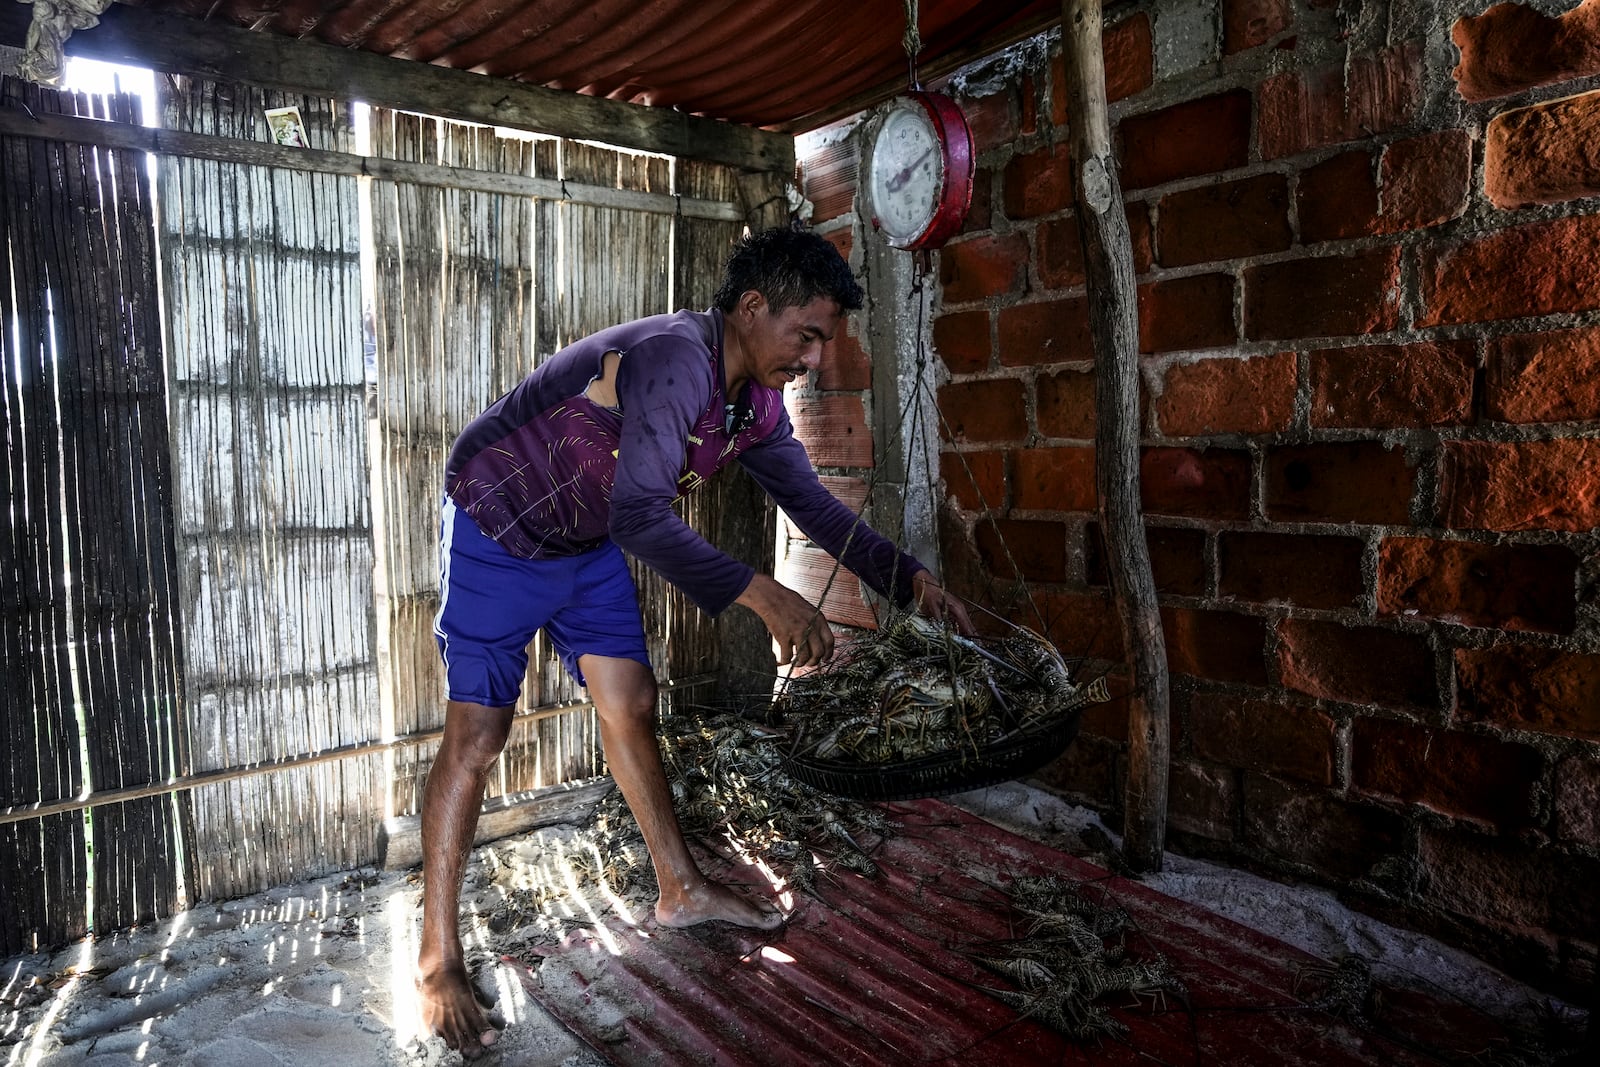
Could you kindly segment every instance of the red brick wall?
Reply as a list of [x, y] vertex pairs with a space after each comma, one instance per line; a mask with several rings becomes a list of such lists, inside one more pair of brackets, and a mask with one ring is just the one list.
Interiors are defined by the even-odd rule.
[[[1396, 16], [1351, 30], [1325, 0], [1218, 0], [1216, 55], [1192, 71], [1162, 72], [1159, 12], [1178, 0], [1149, 0], [1107, 30], [1107, 79], [1137, 264], [1143, 409], [1143, 498], [1175, 689], [1170, 844], [1337, 886], [1387, 917], [1446, 937], [1547, 988], [1575, 994], [1594, 979], [1600, 918], [1600, 540], [1600, 9], [1588, 0], [1560, 19], [1484, 0], [1438, 0], [1430, 18]], [[971, 591], [1020, 571], [1064, 651], [1115, 659], [1117, 639], [1094, 510], [1092, 356], [1071, 186], [1058, 44], [1021, 71], [954, 84], [981, 150], [973, 217], [935, 260], [942, 294], [931, 334], [947, 374], [938, 399], [951, 428], [942, 458], [946, 545]], [[1117, 818], [1125, 770], [1126, 716], [1103, 708], [1043, 780]], [[849, 166], [805, 159], [808, 187], [829, 191], [820, 229], [870, 242], [847, 196], [856, 153], [832, 152]]]

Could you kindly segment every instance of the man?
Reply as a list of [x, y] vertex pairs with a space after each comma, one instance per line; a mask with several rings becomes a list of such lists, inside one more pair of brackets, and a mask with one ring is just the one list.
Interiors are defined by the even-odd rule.
[[736, 458], [804, 531], [884, 595], [970, 631], [965, 609], [917, 562], [861, 523], [822, 487], [783, 410], [782, 386], [814, 369], [848, 311], [860, 308], [863, 294], [833, 245], [815, 235], [779, 228], [743, 239], [732, 253], [712, 310], [656, 316], [601, 331], [554, 355], [464, 429], [448, 459], [443, 524], [441, 607], [435, 630], [446, 665], [448, 700], [444, 737], [427, 782], [423, 804], [424, 912], [419, 984], [427, 1025], [451, 1046], [473, 1056], [496, 1039], [469, 985], [458, 929], [459, 891], [489, 768], [506, 742], [532, 636], [541, 628], [596, 706], [607, 765], [642, 830], [659, 881], [656, 920], [668, 928], [718, 920], [765, 930], [780, 924], [780, 914], [706, 878], [693, 861], [675, 817], [655, 735], [657, 691], [624, 550], [648, 564], [713, 616], [737, 602], [756, 612], [777, 642], [780, 662], [806, 668], [831, 656], [834, 637], [816, 608], [801, 596], [712, 547], [675, 515], [672, 502]]

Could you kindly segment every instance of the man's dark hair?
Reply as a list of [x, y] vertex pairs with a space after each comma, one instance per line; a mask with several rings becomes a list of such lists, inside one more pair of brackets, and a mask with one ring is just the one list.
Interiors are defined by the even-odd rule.
[[843, 312], [861, 308], [865, 296], [834, 244], [813, 233], [786, 228], [776, 228], [745, 236], [737, 242], [725, 268], [723, 280], [712, 302], [725, 313], [733, 310], [740, 295], [752, 289], [764, 295], [770, 311], [777, 312], [789, 307], [801, 307], [822, 296], [834, 301]]

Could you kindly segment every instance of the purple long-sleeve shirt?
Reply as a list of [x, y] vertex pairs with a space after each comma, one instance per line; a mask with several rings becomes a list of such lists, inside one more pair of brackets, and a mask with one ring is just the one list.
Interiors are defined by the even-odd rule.
[[[446, 492], [482, 529], [515, 557], [544, 558], [576, 554], [611, 540], [669, 580], [704, 610], [717, 615], [744, 593], [754, 569], [721, 552], [686, 525], [671, 506], [735, 458], [804, 532], [876, 590], [902, 606], [912, 598], [911, 576], [925, 567], [876, 533], [822, 487], [788, 419], [780, 392], [751, 382], [747, 396], [754, 422], [730, 436], [725, 429], [722, 369], [723, 314], [714, 310], [654, 316], [603, 330], [562, 349], [470, 423], [456, 441], [446, 465]], [[616, 377], [618, 408], [599, 406], [585, 395], [611, 350], [622, 354]]]

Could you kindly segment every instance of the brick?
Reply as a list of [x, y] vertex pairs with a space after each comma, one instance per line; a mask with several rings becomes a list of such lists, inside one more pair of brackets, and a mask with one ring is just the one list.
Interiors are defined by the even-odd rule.
[[825, 618], [834, 623], [867, 629], [876, 628], [876, 617], [863, 597], [859, 579], [825, 551], [802, 544], [790, 545], [788, 557], [779, 566], [778, 578], [811, 602], [821, 606]]
[[1103, 30], [1102, 48], [1105, 73], [1107, 102], [1115, 102], [1149, 88], [1153, 82], [1154, 54], [1150, 22], [1147, 14], [1139, 13]]
[[[1114, 102], [1149, 88], [1153, 81], [1154, 55], [1149, 16], [1141, 12], [1105, 29], [1102, 36], [1102, 43], [1107, 101]], [[1052, 55], [1051, 74], [1051, 121], [1057, 129], [1067, 128], [1068, 121], [1063, 58], [1058, 47]]]
[[1594, 282], [1600, 267], [1600, 216], [1577, 216], [1504, 229], [1481, 239], [1424, 246], [1419, 260], [1423, 307], [1418, 326], [1484, 321], [1600, 308], [1600, 286]]
[[1210, 767], [1191, 762], [1179, 760], [1170, 765], [1168, 783], [1168, 825], [1170, 830], [1194, 835], [1216, 841], [1232, 841], [1236, 835], [1237, 812], [1239, 797], [1235, 774], [1230, 769]]
[[[1101, 703], [1091, 704], [1084, 708], [1080, 718], [1080, 727], [1084, 734], [1091, 734], [1123, 745], [1127, 744], [1130, 718], [1129, 701], [1127, 697], [1129, 688], [1123, 675], [1111, 675], [1106, 677], [1111, 700]], [[1079, 681], [1090, 682], [1102, 674], [1098, 669], [1079, 674]]]
[[1519, 4], [1499, 3], [1477, 16], [1462, 17], [1453, 27], [1452, 38], [1462, 54], [1460, 62], [1453, 72], [1462, 98], [1471, 101], [1490, 99], [1534, 87], [1600, 73], [1600, 2], [1589, 0], [1556, 19]]
[[1125, 204], [1133, 256], [1135, 274], [1143, 274], [1148, 272], [1154, 264], [1154, 239], [1148, 203], [1142, 201], [1133, 201]]
[[1380, 545], [1377, 579], [1377, 602], [1380, 615], [1433, 617], [1463, 625], [1568, 634], [1575, 628], [1578, 556], [1562, 545], [1487, 545], [1474, 542], [1425, 538], [1386, 538]]
[[1530, 747], [1448, 729], [1433, 729], [1385, 719], [1358, 717], [1350, 741], [1350, 782], [1356, 789], [1426, 806], [1442, 813], [1511, 825], [1526, 825], [1534, 815], [1534, 792], [1545, 761]]
[[[1146, 539], [1157, 592], [1188, 596], [1202, 596], [1206, 591], [1205, 531], [1188, 528], [1155, 527], [1146, 525]], [[1089, 585], [1104, 586], [1109, 584], [1108, 564], [1103, 536], [1098, 523], [1086, 524], [1086, 578]]]
[[1047, 520], [1026, 520], [1003, 518], [978, 523], [973, 533], [980, 558], [989, 571], [1001, 578], [1020, 578], [1026, 581], [1062, 582], [1066, 575], [1066, 530], [1062, 522]]
[[1249, 161], [1252, 97], [1247, 90], [1236, 90], [1125, 118], [1119, 125], [1122, 148], [1121, 180], [1126, 189], [1136, 189], [1243, 166]]
[[1161, 615], [1169, 667], [1172, 673], [1216, 681], [1265, 686], [1267, 679], [1265, 661], [1266, 622], [1260, 618], [1232, 612], [1163, 607]]
[[1086, 281], [1082, 255], [1081, 236], [1076, 216], [1043, 221], [1039, 225], [1035, 234], [1036, 256], [1036, 268], [1040, 282], [1047, 290], [1084, 285]]
[[1172, 267], [1240, 258], [1288, 249], [1292, 239], [1289, 225], [1287, 179], [1281, 174], [1265, 174], [1249, 178], [1171, 193], [1159, 202], [1158, 254], [1161, 264]]
[[1565, 439], [1521, 442], [1455, 441], [1445, 443], [1439, 494], [1445, 525], [1457, 529], [1590, 531], [1600, 524], [1600, 439]]
[[[1067, 657], [1097, 660], [1121, 660], [1123, 656], [1120, 622], [1116, 611], [1108, 595], [1045, 591], [1037, 594], [1035, 598], [1045, 629], [1045, 635]], [[1026, 619], [1031, 626], [1035, 620]]]
[[1013, 507], [1022, 510], [1065, 511], [1095, 511], [1097, 500], [1093, 449], [1084, 447], [1020, 449], [1013, 454]]
[[1061, 211], [1074, 205], [1074, 194], [1068, 144], [1062, 144], [1013, 157], [1006, 165], [1002, 178], [1002, 204], [1008, 218], [1020, 220]]
[[1226, 56], [1266, 44], [1293, 24], [1293, 0], [1224, 0], [1222, 11], [1223, 31], [1223, 51]]
[[947, 431], [958, 442], [1016, 441], [1028, 436], [1022, 382], [1010, 378], [947, 384], [938, 389], [938, 406], [949, 427]]
[[1005, 506], [1005, 452], [989, 451], [956, 453], [947, 451], [940, 454], [941, 480], [947, 493], [964, 509], [970, 511], [998, 510]]
[[1157, 422], [1162, 434], [1171, 437], [1199, 436], [1226, 433], [1268, 433], [1287, 429], [1293, 419], [1296, 383], [1295, 354], [1281, 354], [1243, 358], [1217, 358], [1169, 365], [1163, 376], [1163, 392], [1154, 402]]
[[1373, 155], [1365, 149], [1340, 153], [1301, 172], [1296, 193], [1296, 204], [1301, 240], [1308, 244], [1322, 241], [1351, 238], [1376, 233], [1379, 207], [1376, 167]]
[[1381, 878], [1380, 870], [1394, 862], [1404, 849], [1404, 825], [1398, 817], [1374, 808], [1342, 801], [1320, 788], [1294, 784], [1255, 774], [1246, 774], [1243, 785], [1243, 825], [1246, 842], [1276, 863], [1295, 864], [1340, 881]]
[[1593, 887], [1600, 878], [1600, 864], [1594, 858], [1529, 846], [1518, 841], [1459, 831], [1424, 827], [1416, 856], [1425, 880], [1421, 889], [1432, 905], [1467, 919], [1522, 930], [1536, 930], [1593, 941], [1600, 940], [1600, 910], [1593, 906]]
[[1232, 531], [1219, 533], [1219, 592], [1224, 596], [1259, 602], [1284, 602], [1310, 608], [1334, 609], [1351, 607], [1366, 592], [1361, 567], [1366, 542], [1359, 538], [1343, 536]]
[[[1083, 285], [1086, 280], [1082, 257], [1082, 242], [1076, 215], [1042, 221], [1038, 226], [1035, 239], [1037, 248], [1036, 265], [1041, 283], [1047, 288], [1064, 288]], [[1136, 273], [1147, 273], [1153, 263], [1152, 236], [1148, 208], [1142, 201], [1126, 204], [1127, 217]]]
[[1271, 449], [1266, 458], [1265, 512], [1272, 521], [1307, 521], [1341, 523], [1408, 524], [1415, 479], [1401, 448], [1388, 448], [1376, 442], [1341, 442]]
[[1020, 84], [1018, 130], [1021, 135], [1030, 136], [1038, 133], [1038, 86], [1034, 73], [1030, 71], [1023, 76]]
[[1347, 255], [1305, 258], [1249, 267], [1244, 272], [1244, 334], [1253, 341], [1328, 336], [1353, 336], [1390, 331], [1398, 325], [1400, 249], [1380, 247]]
[[1434, 654], [1423, 636], [1370, 627], [1350, 628], [1338, 624], [1300, 619], [1284, 619], [1278, 625], [1278, 666], [1284, 687], [1316, 697], [1348, 703], [1438, 709], [1440, 701]]
[[1093, 737], [1078, 737], [1062, 755], [1035, 773], [1034, 778], [1048, 788], [1103, 808], [1114, 808], [1120, 801], [1120, 789], [1117, 782], [1117, 769], [1120, 752], [1116, 743]]
[[1036, 415], [1038, 431], [1044, 436], [1092, 440], [1095, 434], [1095, 381], [1092, 371], [1063, 370], [1052, 374], [1041, 373], [1036, 380]]
[[852, 317], [846, 319], [846, 324], [836, 332], [834, 339], [826, 345], [820, 365], [815, 377], [816, 388], [828, 391], [859, 391], [872, 388], [872, 370], [870, 357], [861, 344], [856, 332], [856, 319]]
[[1500, 113], [1490, 121], [1485, 134], [1485, 192], [1492, 203], [1502, 209], [1561, 202], [1600, 193], [1600, 158], [1593, 149], [1600, 137], [1600, 92], [1593, 92]]
[[960, 103], [972, 140], [974, 152], [980, 154], [989, 150], [1010, 145], [1016, 138], [1018, 131], [1017, 111], [1013, 93], [1008, 89], [981, 97], [962, 99]]
[[1485, 388], [1486, 412], [1490, 418], [1515, 423], [1574, 421], [1600, 421], [1600, 328], [1587, 328], [1505, 336], [1489, 339]]
[[848, 225], [841, 225], [822, 235], [838, 250], [842, 259], [848, 263], [853, 250], [853, 228]]
[[932, 345], [952, 373], [970, 373], [988, 369], [991, 357], [990, 312], [984, 309], [942, 314], [933, 321]]
[[804, 162], [802, 183], [805, 197], [813, 203], [812, 225], [818, 225], [829, 220], [850, 214], [854, 210], [857, 176], [860, 162], [858, 143], [851, 137], [827, 146]]
[[1234, 279], [1230, 274], [1213, 273], [1149, 283], [1139, 286], [1137, 295], [1140, 331], [1140, 351], [1160, 352], [1231, 346], [1237, 342], [1238, 334], [1234, 310]]
[[1573, 755], [1556, 766], [1554, 778], [1554, 831], [1557, 839], [1591, 848], [1600, 847], [1600, 761]]
[[1451, 129], [1392, 143], [1383, 150], [1379, 181], [1381, 206], [1373, 233], [1390, 233], [1427, 228], [1461, 216], [1467, 208], [1471, 173], [1471, 139], [1465, 130]]
[[982, 236], [951, 243], [940, 250], [939, 257], [943, 301], [946, 305], [978, 300], [1005, 293], [1021, 291], [1025, 282], [1029, 251], [1025, 235], [1014, 233], [1004, 235]]
[[1219, 449], [1148, 448], [1142, 451], [1140, 469], [1142, 506], [1150, 513], [1198, 518], [1244, 520], [1249, 514], [1251, 463], [1249, 454], [1243, 451]]
[[1093, 353], [1087, 297], [1074, 298], [1015, 305], [1001, 309], [998, 319], [998, 351], [1002, 366], [1026, 366], [1092, 360]]
[[1455, 661], [1459, 696], [1458, 711], [1466, 720], [1600, 741], [1600, 654], [1568, 652], [1545, 647], [1504, 644], [1489, 648], [1456, 650]]
[[874, 463], [872, 437], [867, 425], [865, 408], [861, 399], [852, 395], [799, 393], [789, 395], [788, 400], [795, 436], [804, 442], [812, 463], [820, 467], [872, 467]]
[[1472, 392], [1477, 360], [1472, 341], [1441, 341], [1399, 345], [1377, 345], [1313, 351], [1308, 356], [1312, 393], [1310, 424], [1317, 427], [1403, 428], [1471, 423], [1472, 419]]
[[1196, 693], [1191, 703], [1190, 716], [1194, 752], [1199, 757], [1227, 765], [1326, 786], [1334, 783], [1336, 740], [1336, 726], [1331, 716], [1314, 708], [1227, 693]]
[[980, 166], [975, 168], [969, 209], [959, 233], [964, 234], [974, 234], [992, 229], [993, 207], [993, 172], [989, 168]]
[[1314, 71], [1293, 71], [1271, 77], [1259, 87], [1259, 145], [1262, 159], [1274, 159], [1316, 147], [1361, 139], [1400, 128], [1410, 121], [1419, 102], [1423, 69], [1422, 42], [1409, 42], [1380, 50], [1376, 55], [1355, 58], [1346, 64], [1333, 64]]

